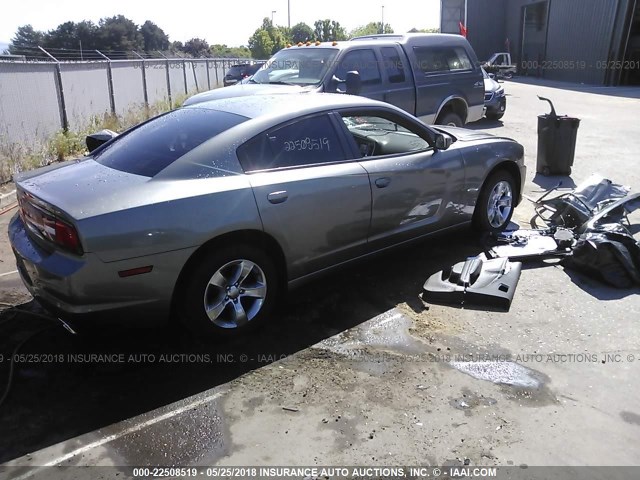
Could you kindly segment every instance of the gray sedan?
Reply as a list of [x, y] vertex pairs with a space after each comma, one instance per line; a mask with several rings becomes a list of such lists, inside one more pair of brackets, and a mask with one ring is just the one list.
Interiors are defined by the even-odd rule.
[[427, 126], [401, 110], [384, 103], [353, 96], [320, 94], [242, 97], [202, 103], [158, 116], [99, 146], [85, 158], [21, 174], [16, 179], [20, 209], [9, 225], [9, 235], [22, 279], [35, 298], [60, 317], [86, 323], [103, 319], [126, 318], [128, 322], [160, 322], [176, 317], [192, 330], [207, 335], [245, 331], [266, 319], [283, 292], [329, 269], [390, 247], [469, 223], [484, 231], [504, 230], [521, 195], [524, 176], [523, 149], [516, 141], [458, 128]]

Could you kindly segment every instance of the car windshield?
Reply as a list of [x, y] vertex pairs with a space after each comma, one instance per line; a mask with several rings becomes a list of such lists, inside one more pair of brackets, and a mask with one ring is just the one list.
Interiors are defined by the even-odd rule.
[[186, 108], [172, 111], [156, 118], [117, 138], [93, 155], [94, 160], [105, 166], [129, 173], [150, 177], [154, 176], [178, 159], [206, 141], [248, 119], [242, 116], [215, 110], [195, 108]]
[[310, 47], [291, 47], [282, 50], [275, 54], [251, 79], [257, 83], [290, 84], [305, 86], [310, 85], [317, 85], [321, 83], [338, 51], [337, 49]]

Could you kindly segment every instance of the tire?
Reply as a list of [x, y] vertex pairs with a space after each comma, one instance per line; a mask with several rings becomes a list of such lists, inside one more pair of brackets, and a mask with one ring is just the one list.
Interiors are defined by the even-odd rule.
[[513, 203], [516, 190], [515, 182], [512, 176], [504, 170], [499, 170], [488, 177], [483, 186], [476, 205], [473, 218], [473, 224], [476, 229], [484, 232], [497, 233], [502, 231], [508, 226], [513, 214], [514, 207]]
[[504, 112], [499, 112], [501, 113], [486, 113], [486, 118], [492, 120], [499, 120], [504, 116]]
[[204, 337], [236, 336], [253, 330], [265, 321], [274, 307], [278, 297], [279, 289], [277, 270], [273, 262], [265, 252], [253, 246], [243, 244], [210, 251], [187, 272], [188, 277], [180, 294], [178, 313], [180, 320], [191, 332]]
[[438, 125], [442, 125], [459, 127], [463, 127], [463, 122], [461, 118], [455, 113], [451, 112], [447, 112], [440, 117], [437, 122]]

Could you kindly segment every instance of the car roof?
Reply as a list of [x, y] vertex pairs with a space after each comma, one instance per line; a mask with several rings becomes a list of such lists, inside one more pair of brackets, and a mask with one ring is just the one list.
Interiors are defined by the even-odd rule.
[[327, 42], [323, 42], [319, 43], [309, 42], [309, 45], [305, 44], [293, 45], [282, 50], [304, 48], [330, 48], [338, 50], [351, 49], [368, 45], [374, 46], [387, 45], [394, 43], [407, 45], [411, 47], [416, 46], [423, 46], [427, 41], [429, 45], [465, 45], [466, 39], [460, 35], [454, 34], [428, 33], [408, 33], [404, 34], [385, 34], [367, 35], [353, 38], [347, 41]]
[[216, 100], [212, 100], [191, 105], [183, 108], [202, 108], [221, 111], [243, 116], [251, 119], [266, 116], [292, 115], [292, 111], [297, 116], [323, 111], [341, 108], [353, 108], [384, 107], [396, 110], [396, 108], [388, 104], [367, 98], [353, 95], [330, 93], [287, 93], [285, 94], [258, 95], [235, 97]]

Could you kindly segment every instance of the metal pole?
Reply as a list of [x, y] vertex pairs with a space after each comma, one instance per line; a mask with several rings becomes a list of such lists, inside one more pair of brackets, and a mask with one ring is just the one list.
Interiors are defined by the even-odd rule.
[[384, 25], [384, 5], [382, 5], [382, 9], [381, 28], [381, 32], [383, 35], [385, 30]]
[[275, 11], [275, 10], [271, 12], [271, 21], [273, 27], [274, 15], [277, 11]]
[[288, 0], [288, 28], [291, 28], [291, 24], [290, 7], [290, 0]]
[[210, 60], [206, 59], [206, 65], [207, 77], [207, 81], [208, 89], [211, 90], [210, 73], [210, 66], [209, 61]]
[[132, 52], [139, 57], [142, 61], [142, 75], [143, 89], [143, 93], [144, 99], [145, 107], [147, 110], [149, 106], [148, 99], [147, 83], [146, 74], [146, 66], [145, 59], [135, 51]]
[[468, 29], [467, 16], [467, 0], [465, 0], [464, 7], [464, 25], [466, 29]]
[[112, 75], [111, 62], [110, 58], [105, 55], [98, 50], [94, 50], [102, 57], [107, 60], [107, 77], [108, 87], [110, 102], [111, 111], [112, 115], [116, 115], [115, 103], [115, 99], [113, 85], [113, 79]]
[[165, 59], [166, 75], [167, 87], [168, 97], [170, 108], [172, 107], [172, 101], [171, 86], [170, 82], [169, 65], [169, 61], [165, 55], [162, 52], [158, 51], [159, 54]]
[[39, 46], [37, 47], [56, 63], [56, 69], [55, 83], [57, 94], [58, 99], [61, 124], [63, 131], [67, 132], [69, 128], [68, 118], [67, 113], [63, 87], [60, 62], [52, 55], [43, 48]]
[[191, 63], [193, 72], [194, 82], [196, 87], [196, 91], [198, 92], [200, 91], [199, 89], [197, 77], [196, 72], [196, 65], [194, 61], [192, 59]]

